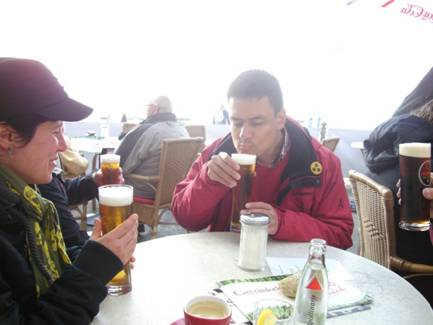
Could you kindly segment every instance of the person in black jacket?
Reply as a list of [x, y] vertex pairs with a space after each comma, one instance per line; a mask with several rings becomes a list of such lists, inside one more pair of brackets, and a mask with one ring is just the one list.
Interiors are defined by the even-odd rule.
[[42, 198], [34, 184], [50, 183], [58, 152], [66, 148], [63, 132], [63, 121], [78, 121], [88, 116], [92, 111], [89, 107], [70, 99], [51, 72], [39, 61], [11, 58], [0, 58], [0, 324], [72, 324], [76, 325], [89, 324], [98, 312], [100, 304], [107, 294], [106, 284], [131, 260], [136, 245], [137, 231], [137, 215], [132, 215], [113, 231], [103, 235], [100, 221], [96, 222], [91, 239], [73, 254], [68, 255], [59, 226], [57, 212], [52, 202]]
[[410, 94], [408, 94], [400, 105], [394, 113], [393, 116], [398, 116], [404, 114], [408, 114], [417, 109], [427, 102], [433, 99], [433, 68], [431, 68]]
[[[423, 190], [423, 194], [425, 198], [431, 201], [433, 201], [433, 188], [426, 188]], [[430, 240], [433, 247], [433, 225], [431, 221], [430, 226], [429, 232], [430, 234]], [[433, 206], [431, 203], [430, 208], [430, 216], [433, 216]], [[432, 175], [432, 181], [433, 179], [433, 173]]]
[[379, 183], [389, 188], [393, 191], [395, 201], [394, 208], [394, 213], [396, 225], [396, 246], [398, 256], [413, 262], [433, 265], [433, 248], [430, 241], [428, 232], [419, 232], [402, 230], [398, 226], [400, 211], [400, 207], [398, 203], [397, 193], [398, 189], [396, 184], [400, 176], [399, 167], [399, 144], [404, 143], [416, 142], [433, 143], [433, 100], [431, 100], [414, 111], [410, 114], [404, 114], [393, 117], [387, 121], [375, 128], [367, 140], [364, 141], [364, 158], [369, 171], [367, 175]]
[[[83, 245], [89, 237], [86, 231], [81, 230], [71, 211], [70, 206], [73, 205], [84, 203], [97, 197], [98, 193], [98, 186], [104, 185], [103, 183], [101, 170], [96, 171], [91, 175], [75, 177], [69, 179], [63, 177], [62, 169], [56, 168], [52, 174], [52, 181], [47, 184], [38, 184], [38, 188], [43, 197], [53, 202], [57, 210], [59, 218], [61, 230], [66, 247], [79, 246]], [[116, 181], [113, 183], [124, 183], [121, 169], [114, 169]]]
[[78, 177], [71, 179], [63, 179], [61, 172], [55, 172], [52, 176], [52, 181], [47, 184], [39, 184], [38, 188], [43, 197], [53, 202], [57, 210], [59, 218], [63, 238], [67, 247], [83, 245], [89, 237], [86, 231], [80, 229], [79, 225], [74, 218], [69, 205], [79, 204], [95, 198], [97, 195], [98, 188], [96, 184], [90, 176], [82, 177]]

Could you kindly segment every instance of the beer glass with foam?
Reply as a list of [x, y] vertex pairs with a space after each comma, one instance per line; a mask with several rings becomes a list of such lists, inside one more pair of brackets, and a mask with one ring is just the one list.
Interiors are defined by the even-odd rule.
[[236, 154], [232, 154], [231, 158], [240, 165], [240, 170], [238, 171], [241, 177], [236, 186], [232, 190], [231, 224], [230, 231], [240, 232], [241, 227], [240, 220], [240, 211], [245, 208], [245, 204], [250, 201], [253, 184], [253, 180], [255, 176], [256, 164], [256, 155], [246, 154]]
[[[130, 208], [133, 201], [133, 187], [128, 185], [120, 184], [114, 184], [110, 185], [106, 185], [99, 187], [99, 207], [103, 233], [107, 233], [122, 223], [130, 214], [131, 209]], [[131, 291], [131, 278], [129, 265], [127, 264], [122, 271], [120, 271], [107, 285], [109, 295], [121, 295]]]
[[427, 231], [429, 227], [430, 202], [422, 196], [422, 190], [426, 187], [430, 186], [431, 158], [431, 143], [405, 143], [399, 145], [399, 161], [400, 175], [401, 203], [399, 227], [406, 230], [413, 231]]
[[102, 171], [103, 179], [103, 184], [107, 185], [110, 184], [115, 184], [116, 182], [116, 170], [120, 169], [120, 156], [115, 154], [105, 154], [100, 156], [101, 167]]

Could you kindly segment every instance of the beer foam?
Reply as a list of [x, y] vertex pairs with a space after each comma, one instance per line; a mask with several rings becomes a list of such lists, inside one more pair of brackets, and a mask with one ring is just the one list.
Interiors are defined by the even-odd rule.
[[248, 154], [242, 154], [236, 153], [238, 154], [233, 154], [232, 153], [231, 158], [240, 165], [252, 165], [256, 163], [256, 155]]
[[131, 205], [133, 201], [133, 187], [128, 185], [110, 185], [106, 186], [102, 186], [98, 188], [99, 196], [99, 202], [106, 206], [118, 207]]
[[114, 154], [105, 154], [100, 156], [100, 160], [101, 164], [106, 163], [119, 163], [120, 161], [120, 155]]
[[429, 143], [402, 143], [404, 144], [399, 144], [399, 154], [405, 156], [419, 158], [427, 158], [431, 156], [431, 144]]

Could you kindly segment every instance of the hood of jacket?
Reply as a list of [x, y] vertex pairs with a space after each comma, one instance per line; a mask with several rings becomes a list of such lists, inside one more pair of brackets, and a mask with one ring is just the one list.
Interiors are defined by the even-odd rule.
[[383, 123], [374, 129], [367, 140], [364, 141], [364, 150], [363, 152], [367, 167], [374, 173], [378, 173], [384, 170], [398, 165], [399, 144], [403, 143], [418, 142], [431, 143], [433, 140], [433, 126], [425, 119], [413, 115], [405, 114], [394, 117]]

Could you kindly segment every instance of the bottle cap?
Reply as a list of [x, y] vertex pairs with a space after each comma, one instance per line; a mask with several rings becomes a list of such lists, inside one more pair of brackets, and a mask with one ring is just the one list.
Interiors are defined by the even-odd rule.
[[311, 238], [310, 244], [315, 245], [326, 245], [326, 240], [319, 238], [313, 238], [312, 240]]
[[259, 214], [244, 214], [240, 216], [240, 218], [241, 222], [250, 225], [265, 225], [269, 224], [269, 217], [265, 215]]

